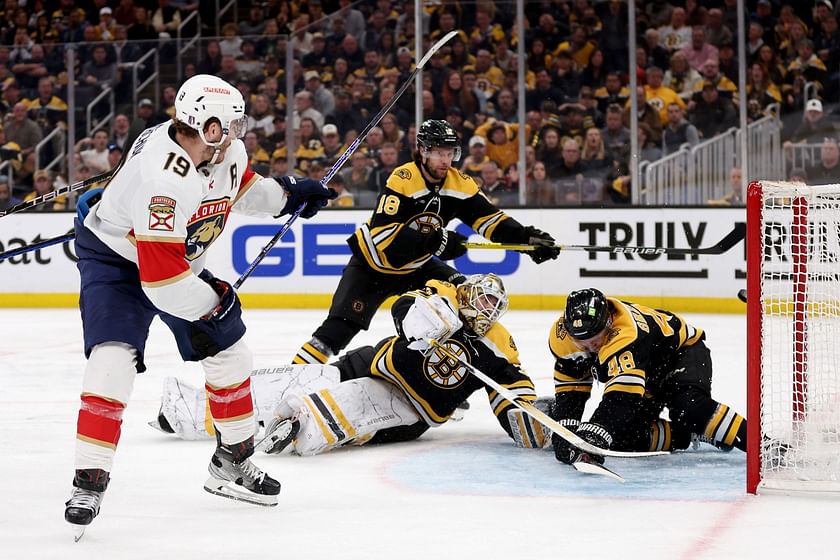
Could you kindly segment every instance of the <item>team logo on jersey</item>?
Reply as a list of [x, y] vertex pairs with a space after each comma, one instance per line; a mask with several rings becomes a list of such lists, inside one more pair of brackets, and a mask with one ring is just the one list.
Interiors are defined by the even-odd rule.
[[416, 216], [409, 221], [407, 225], [411, 229], [418, 231], [423, 234], [429, 234], [435, 229], [441, 227], [445, 227], [445, 225], [441, 219], [437, 214], [425, 212]]
[[163, 196], [153, 196], [150, 201], [149, 207], [149, 229], [157, 231], [174, 231], [175, 221], [175, 211], [176, 201], [171, 198]]
[[411, 172], [407, 169], [403, 168], [399, 168], [395, 173], [399, 178], [406, 180], [410, 180], [411, 178]]
[[433, 383], [441, 388], [452, 389], [460, 385], [468, 373], [467, 368], [460, 361], [470, 363], [470, 355], [464, 345], [456, 340], [448, 340], [442, 344], [450, 353], [456, 355], [460, 360], [454, 359], [437, 348], [433, 350], [431, 354], [424, 359], [423, 370], [427, 378]]
[[203, 203], [193, 215], [188, 223], [187, 228], [186, 253], [185, 258], [190, 261], [199, 258], [206, 250], [221, 234], [224, 228], [229, 206], [229, 200], [225, 198], [221, 200], [210, 201]]

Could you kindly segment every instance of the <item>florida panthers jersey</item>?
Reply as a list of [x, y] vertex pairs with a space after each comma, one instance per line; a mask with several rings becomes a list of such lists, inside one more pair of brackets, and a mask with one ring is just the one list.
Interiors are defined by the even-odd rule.
[[210, 286], [195, 276], [203, 269], [206, 250], [222, 234], [230, 209], [256, 216], [272, 216], [280, 214], [286, 202], [285, 190], [273, 179], [263, 178], [250, 170], [243, 141], [233, 140], [221, 163], [200, 171], [193, 165], [187, 152], [176, 142], [174, 129], [169, 122], [144, 131], [133, 144], [127, 156], [109, 181], [100, 202], [90, 210], [84, 225], [117, 254], [137, 264], [144, 292], [158, 309], [186, 320], [195, 320], [210, 311], [219, 300]]

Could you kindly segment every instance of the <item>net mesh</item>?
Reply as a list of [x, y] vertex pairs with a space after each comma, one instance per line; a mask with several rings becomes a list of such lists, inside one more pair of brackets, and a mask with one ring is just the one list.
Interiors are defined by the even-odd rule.
[[840, 490], [840, 339], [840, 185], [810, 186], [793, 183], [762, 183], [763, 208], [762, 212], [761, 323], [761, 450], [760, 455], [761, 487], [785, 489]]

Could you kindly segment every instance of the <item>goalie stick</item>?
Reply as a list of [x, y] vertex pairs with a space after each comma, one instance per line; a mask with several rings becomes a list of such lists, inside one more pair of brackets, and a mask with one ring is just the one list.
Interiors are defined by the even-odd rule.
[[615, 451], [595, 446], [586, 441], [537, 408], [529, 402], [522, 399], [476, 368], [456, 355], [436, 340], [432, 339], [429, 344], [438, 349], [449, 358], [458, 362], [465, 367], [468, 371], [521, 410], [582, 451], [596, 455], [614, 457], [645, 457], [670, 454], [666, 451], [634, 452]]
[[[448, 33], [433, 45], [420, 60], [411, 74], [393, 96], [369, 122], [327, 172], [321, 180], [321, 184], [326, 187], [329, 181], [355, 152], [371, 130], [393, 107], [402, 95], [412, 84], [416, 75], [421, 71], [430, 58], [450, 40], [458, 34], [457, 29]], [[236, 290], [253, 272], [267, 254], [289, 229], [305, 207], [305, 202], [297, 209], [282, 227], [263, 248], [255, 259], [242, 274], [233, 286]]]
[[[717, 243], [711, 246], [703, 248], [683, 248], [661, 247], [627, 246], [620, 245], [612, 246], [578, 245], [570, 245], [556, 244], [553, 246], [564, 251], [579, 251], [640, 254], [645, 255], [657, 255], [661, 254], [676, 255], [716, 255], [725, 253], [745, 238], [746, 225], [738, 222], [731, 231]], [[520, 251], [534, 251], [538, 246], [526, 244], [484, 243], [472, 243], [468, 242], [463, 245], [469, 249], [496, 249]]]

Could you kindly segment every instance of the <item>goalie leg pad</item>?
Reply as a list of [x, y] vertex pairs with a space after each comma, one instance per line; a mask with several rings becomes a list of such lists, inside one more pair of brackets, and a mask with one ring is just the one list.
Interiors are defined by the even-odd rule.
[[164, 381], [160, 412], [176, 435], [186, 440], [195, 440], [204, 439], [215, 436], [215, 431], [209, 432], [207, 427], [212, 427], [212, 422], [207, 422], [207, 412], [208, 404], [205, 389], [192, 386], [174, 377], [167, 377]]
[[511, 431], [516, 447], [525, 448], [543, 448], [551, 442], [551, 431], [529, 415], [518, 409], [512, 409], [507, 411], [507, 416]]
[[305, 365], [290, 365], [254, 370], [251, 376], [251, 388], [255, 411], [258, 421], [266, 426], [276, 416], [275, 412], [278, 404], [289, 398], [293, 393], [300, 396], [337, 385], [340, 381], [339, 369], [331, 365], [311, 364]]
[[416, 424], [420, 419], [413, 407], [398, 388], [385, 381], [371, 378], [364, 378], [340, 383], [334, 387], [309, 394], [299, 399], [293, 398], [286, 404], [296, 409], [300, 428], [294, 443], [294, 452], [305, 456], [318, 454], [351, 442], [365, 443], [376, 431], [388, 428]]

